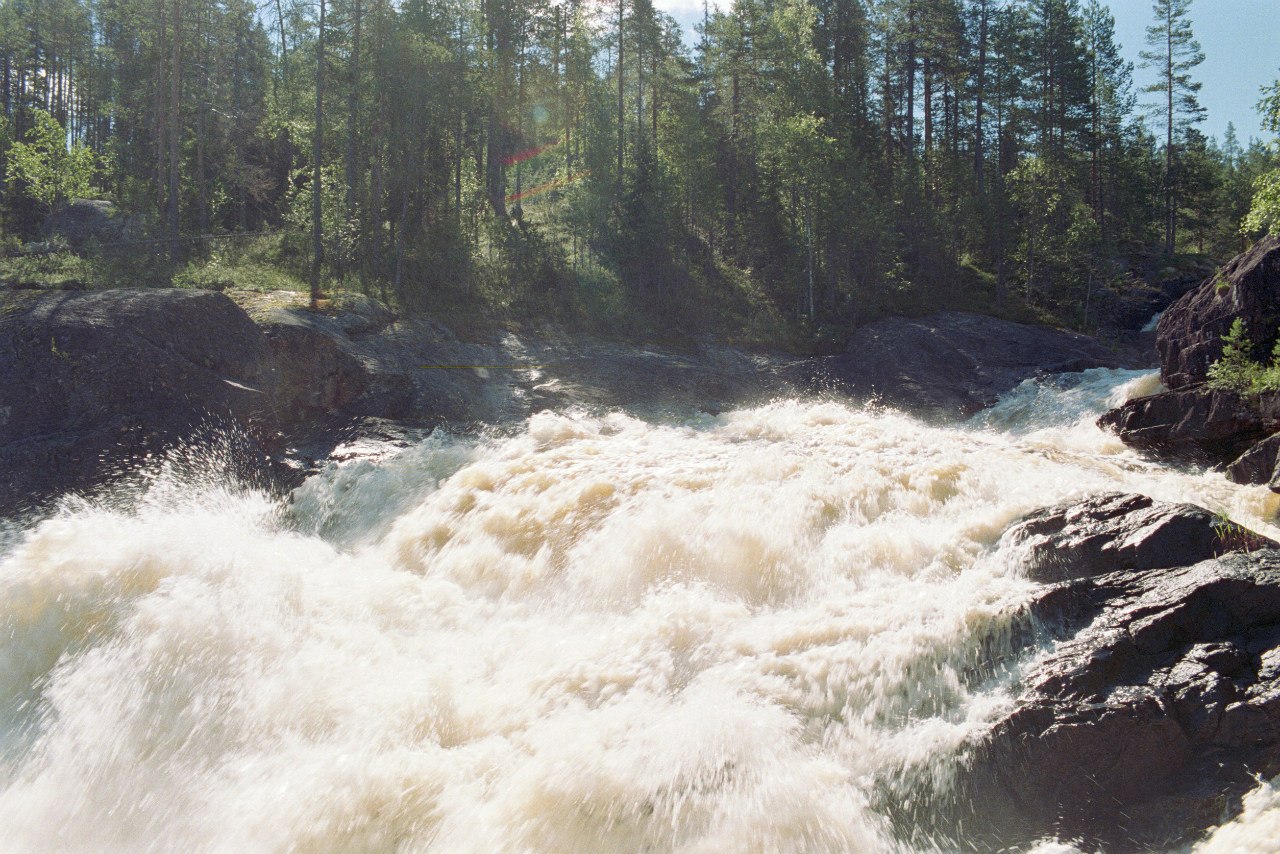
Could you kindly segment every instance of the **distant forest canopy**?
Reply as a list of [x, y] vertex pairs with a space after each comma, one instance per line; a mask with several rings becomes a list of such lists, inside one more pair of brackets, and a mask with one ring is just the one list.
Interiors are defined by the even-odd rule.
[[1202, 57], [1191, 28], [1190, 0], [1155, 0], [1144, 60], [1160, 83], [1137, 92], [1105, 3], [1088, 0], [737, 0], [727, 11], [709, 9], [692, 44], [649, 0], [99, 0], [0, 0], [0, 153], [4, 243], [10, 250], [42, 238], [44, 222], [70, 197], [113, 200], [134, 234], [161, 239], [148, 273], [200, 282], [219, 246], [187, 237], [232, 232], [272, 233], [257, 256], [316, 289], [359, 288], [413, 311], [459, 307], [600, 322], [699, 325], [709, 312], [720, 326], [849, 324], [886, 310], [1021, 301], [1083, 328], [1103, 319], [1086, 314], [1094, 289], [1117, 287], [1188, 252], [1222, 261], [1275, 221], [1258, 213], [1242, 231], [1257, 186], [1276, 197], [1276, 153], [1260, 141], [1210, 140], [1198, 132], [1195, 67]]

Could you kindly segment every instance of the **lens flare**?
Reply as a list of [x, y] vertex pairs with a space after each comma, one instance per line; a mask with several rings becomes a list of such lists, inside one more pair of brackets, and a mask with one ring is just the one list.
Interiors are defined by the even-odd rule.
[[553, 142], [538, 146], [525, 149], [507, 156], [502, 159], [503, 165], [508, 167], [525, 162], [559, 146], [564, 142], [563, 138]]
[[590, 170], [583, 171], [570, 175], [554, 179], [518, 193], [510, 194], [507, 199], [508, 204], [519, 202], [534, 196], [547, 192], [565, 187], [580, 180], [590, 174]]

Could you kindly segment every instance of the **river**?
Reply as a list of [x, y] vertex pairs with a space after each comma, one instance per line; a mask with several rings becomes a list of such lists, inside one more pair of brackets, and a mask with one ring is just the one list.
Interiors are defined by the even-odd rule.
[[[654, 423], [622, 413], [542, 412], [518, 427], [465, 436], [436, 431], [409, 448], [376, 448], [314, 476], [284, 502], [226, 480], [216, 453], [152, 467], [126, 493], [65, 501], [57, 515], [0, 535], [0, 850], [18, 852], [771, 852], [951, 851], [965, 834], [908, 844], [884, 803], [916, 779], [944, 780], [964, 741], [1010, 707], [1021, 659], [973, 677], [1033, 588], [998, 538], [1024, 512], [1095, 491], [1118, 490], [1201, 504], [1276, 538], [1277, 496], [1205, 472], [1167, 468], [1145, 460], [1091, 424], [1098, 412], [1155, 386], [1153, 375], [1099, 370], [1024, 384], [968, 424], [937, 428], [897, 413], [828, 400], [781, 400], [755, 408]], [[1280, 790], [1261, 784], [1242, 814], [1197, 849], [1204, 852], [1271, 850], [1280, 834]], [[1073, 851], [1068, 841], [1044, 840], [1038, 852]]]

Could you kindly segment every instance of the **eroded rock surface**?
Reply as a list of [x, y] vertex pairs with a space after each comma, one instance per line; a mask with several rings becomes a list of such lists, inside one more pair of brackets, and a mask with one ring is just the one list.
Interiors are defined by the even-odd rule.
[[86, 483], [115, 463], [163, 448], [204, 425], [236, 426], [266, 441], [277, 429], [273, 407], [274, 367], [268, 343], [259, 328], [230, 300], [218, 294], [200, 291], [135, 289], [82, 293], [50, 293], [0, 316], [0, 507]]
[[1100, 418], [1100, 427], [1115, 429], [1124, 442], [1167, 458], [1220, 467], [1234, 483], [1270, 486], [1280, 492], [1277, 460], [1280, 455], [1280, 396], [1269, 394], [1245, 396], [1207, 387], [1208, 369], [1222, 354], [1222, 339], [1237, 318], [1245, 323], [1247, 336], [1257, 347], [1259, 357], [1280, 331], [1280, 237], [1267, 237], [1173, 304], [1162, 316], [1156, 329], [1162, 379], [1169, 391], [1130, 402]]
[[[294, 294], [251, 294], [245, 299], [253, 318], [224, 293], [175, 289], [140, 289], [79, 293], [26, 294], [0, 308], [0, 514], [112, 478], [148, 454], [163, 452], [192, 438], [224, 433], [243, 438], [250, 470], [264, 463], [289, 486], [365, 426], [401, 418], [414, 427], [447, 426], [458, 429], [515, 423], [542, 409], [576, 406], [597, 410], [624, 409], [654, 418], [713, 412], [795, 391], [793, 361], [709, 344], [684, 350], [616, 344], [578, 335], [522, 339], [508, 332], [466, 341], [426, 318], [399, 320], [373, 299], [346, 294], [326, 312], [308, 311]], [[274, 467], [287, 452], [287, 466]]]
[[[166, 451], [188, 441], [215, 438], [235, 448], [249, 474], [271, 471], [285, 446], [280, 433], [321, 417], [404, 413], [409, 396], [408, 378], [378, 372], [358, 354], [340, 318], [284, 310], [258, 324], [225, 294], [187, 289], [121, 289], [82, 293], [60, 292], [31, 295], [6, 303], [0, 313], [0, 512], [17, 511], [65, 491], [88, 487], [135, 468], [140, 459]], [[387, 321], [351, 312], [367, 329]]]
[[[956, 786], [941, 798], [950, 801], [953, 820], [977, 831], [975, 846], [1023, 846], [1047, 836], [1084, 840], [1087, 848], [1114, 852], [1170, 850], [1239, 812], [1241, 798], [1262, 778], [1280, 773], [1280, 551], [1275, 543], [1232, 525], [1225, 527], [1201, 508], [1157, 503], [1141, 496], [1110, 495], [1035, 514], [1007, 532], [1012, 542], [1026, 544], [1032, 574], [1067, 579], [1046, 587], [1026, 609], [1027, 636], [1055, 643], [1025, 669], [1014, 710], [999, 719], [966, 753]], [[1052, 549], [1060, 552], [1063, 560], [1044, 560]]]
[[1119, 493], [1098, 495], [1077, 502], [1036, 511], [1005, 532], [1004, 542], [1020, 551], [1019, 561], [1029, 578], [1049, 583], [1081, 579], [1119, 570], [1138, 571], [1185, 566], [1235, 551], [1258, 550], [1271, 542], [1195, 505], [1158, 502], [1146, 496]]

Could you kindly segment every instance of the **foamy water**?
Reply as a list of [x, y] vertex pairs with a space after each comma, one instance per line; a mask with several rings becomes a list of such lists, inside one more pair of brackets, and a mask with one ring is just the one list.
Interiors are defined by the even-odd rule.
[[[1276, 497], [1263, 488], [1234, 487], [1217, 474], [1175, 471], [1146, 462], [1090, 423], [1109, 403], [1154, 387], [1146, 374], [1097, 371], [1048, 383], [1027, 383], [969, 425], [943, 430], [898, 414], [821, 401], [791, 401], [675, 424], [650, 424], [622, 414], [540, 413], [512, 435], [479, 439], [438, 434], [389, 458], [330, 467], [282, 504], [209, 478], [188, 489], [162, 479], [128, 510], [80, 502], [0, 546], [0, 850], [26, 852], [846, 852], [947, 850], [950, 839], [908, 847], [882, 808], [896, 790], [923, 776], [944, 782], [955, 751], [1009, 705], [1016, 664], [982, 668], [1032, 587], [996, 544], [1004, 527], [1030, 509], [1099, 490], [1128, 490], [1201, 504], [1275, 536]], [[1219, 852], [1277, 826], [1277, 799], [1264, 785], [1240, 820], [1219, 830], [1204, 850]], [[1046, 840], [1039, 851], [1073, 850]]]

